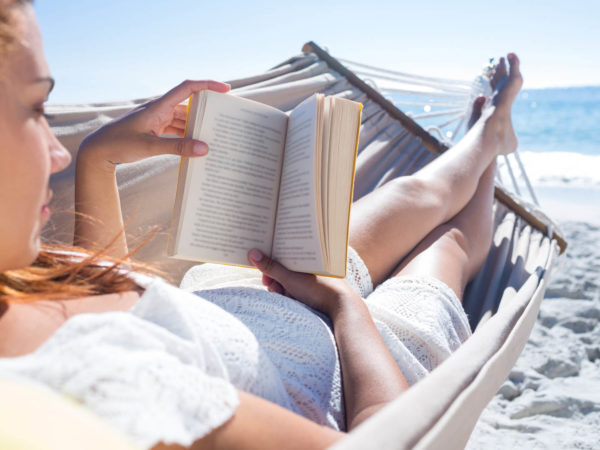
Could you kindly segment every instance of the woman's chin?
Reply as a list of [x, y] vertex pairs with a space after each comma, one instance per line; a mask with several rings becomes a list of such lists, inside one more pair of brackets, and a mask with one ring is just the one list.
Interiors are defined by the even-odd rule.
[[0, 272], [8, 270], [13, 270], [22, 269], [31, 265], [37, 258], [42, 248], [42, 231], [47, 220], [40, 215], [31, 220], [31, 216], [27, 217], [20, 216], [15, 220], [15, 224], [20, 224], [20, 227], [11, 226], [10, 228], [3, 230], [6, 238], [0, 245]]
[[5, 271], [12, 270], [16, 270], [23, 269], [31, 265], [36, 259], [40, 251], [41, 247], [39, 244], [33, 248], [30, 247], [25, 249], [19, 254], [15, 256], [4, 261], [0, 261], [0, 273]]
[[37, 234], [31, 238], [30, 244], [26, 250], [25, 248], [23, 252], [22, 259], [18, 262], [20, 263], [18, 268], [24, 268], [30, 266], [37, 258], [41, 250], [42, 245], [41, 242], [41, 233], [35, 233]]
[[20, 268], [24, 268], [29, 266], [36, 260], [41, 249], [41, 242], [39, 236], [30, 246], [24, 253], [23, 258], [20, 262]]

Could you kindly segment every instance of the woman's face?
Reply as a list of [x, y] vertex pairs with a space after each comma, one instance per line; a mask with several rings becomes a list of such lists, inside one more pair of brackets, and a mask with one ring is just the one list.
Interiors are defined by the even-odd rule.
[[6, 55], [0, 57], [0, 271], [25, 267], [33, 262], [40, 249], [40, 236], [42, 228], [50, 216], [49, 204], [51, 196], [49, 185], [49, 175], [63, 169], [70, 163], [70, 155], [52, 133], [44, 115], [44, 104], [53, 85], [48, 66], [44, 57], [40, 32], [31, 5], [20, 6], [16, 19], [17, 39]]

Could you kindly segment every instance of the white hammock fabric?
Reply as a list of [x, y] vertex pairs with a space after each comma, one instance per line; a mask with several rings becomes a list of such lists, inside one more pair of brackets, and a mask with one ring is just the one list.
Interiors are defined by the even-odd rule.
[[[525, 344], [532, 327], [545, 290], [549, 272], [559, 252], [559, 246], [549, 220], [538, 211], [524, 209], [519, 202], [497, 190], [502, 202], [497, 201], [494, 208], [495, 230], [493, 245], [485, 265], [467, 289], [464, 304], [476, 332], [453, 356], [394, 402], [354, 431], [335, 447], [344, 448], [463, 448], [480, 413], [505, 379]], [[231, 81], [234, 94], [289, 110], [315, 92], [346, 97], [364, 103], [354, 195], [357, 199], [393, 178], [413, 173], [436, 157], [429, 149], [437, 143], [431, 136], [415, 134], [414, 124], [399, 121], [364, 88], [348, 80], [353, 76], [340, 73], [314, 53], [306, 53], [293, 58], [258, 76]], [[157, 224], [162, 231], [137, 255], [143, 260], [157, 264], [178, 280], [191, 263], [166, 259], [164, 254], [177, 177], [178, 157], [162, 156], [134, 164], [122, 165], [117, 170], [123, 211], [130, 233], [143, 237]], [[48, 113], [54, 116], [50, 126], [71, 152], [75, 154], [83, 136], [145, 100], [118, 103], [86, 105], [57, 105], [48, 107]], [[73, 227], [73, 170], [57, 174], [51, 181], [60, 213], [55, 214], [51, 228], [46, 237], [51, 240], [70, 243]], [[467, 84], [446, 80], [441, 84], [448, 93], [437, 105], [447, 107], [452, 115], [466, 112], [462, 101], [471, 95]], [[383, 73], [430, 90], [433, 80], [396, 73]]]

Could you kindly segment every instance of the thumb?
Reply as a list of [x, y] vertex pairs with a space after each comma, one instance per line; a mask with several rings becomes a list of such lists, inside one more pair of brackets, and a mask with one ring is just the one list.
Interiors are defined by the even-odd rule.
[[282, 285], [286, 289], [294, 288], [293, 287], [298, 280], [298, 278], [304, 275], [296, 272], [292, 272], [276, 261], [270, 258], [259, 250], [257, 249], [252, 249], [248, 254], [250, 262], [258, 268], [261, 272]]
[[281, 274], [281, 269], [286, 270], [279, 263], [265, 255], [263, 252], [257, 249], [253, 249], [248, 252], [248, 258], [251, 263], [260, 270], [263, 274], [267, 275], [272, 278], [277, 279], [277, 274]]
[[151, 153], [155, 155], [166, 154], [172, 154], [185, 157], [205, 156], [208, 152], [208, 145], [204, 142], [187, 138], [168, 138], [152, 136], [149, 144]]

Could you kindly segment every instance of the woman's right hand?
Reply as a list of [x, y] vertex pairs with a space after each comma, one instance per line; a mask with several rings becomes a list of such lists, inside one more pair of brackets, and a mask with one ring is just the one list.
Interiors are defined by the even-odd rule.
[[316, 310], [324, 313], [333, 319], [343, 306], [348, 306], [355, 301], [363, 302], [359, 295], [342, 279], [322, 277], [311, 274], [297, 272], [289, 270], [257, 249], [253, 249], [248, 254], [249, 261], [263, 273], [262, 281], [269, 291], [288, 296], [297, 300]]
[[[115, 164], [134, 162], [153, 156], [164, 154], [170, 154], [189, 157], [206, 155], [208, 148], [205, 142], [184, 138], [187, 106], [180, 103], [201, 90], [210, 90], [223, 93], [230, 91], [229, 84], [216, 81], [187, 81], [183, 82], [162, 96], [147, 102], [132, 110], [123, 116], [105, 125], [86, 137], [81, 146], [78, 155], [78, 161], [83, 158], [92, 161], [88, 166], [95, 169], [105, 169], [114, 170]], [[178, 138], [164, 138], [164, 133]]]
[[[214, 81], [185, 81], [165, 94], [134, 109], [124, 116], [109, 123], [94, 132], [83, 141], [77, 155], [75, 183], [75, 225], [74, 244], [92, 250], [102, 249], [107, 256], [122, 258], [129, 255], [115, 174], [117, 164], [133, 162], [157, 155], [170, 154], [188, 157], [207, 155], [208, 149], [206, 143], [184, 137], [186, 114], [186, 106], [179, 104], [193, 94], [207, 89], [225, 93], [231, 88], [227, 84]], [[163, 133], [178, 137], [172, 138], [162, 137]]]

